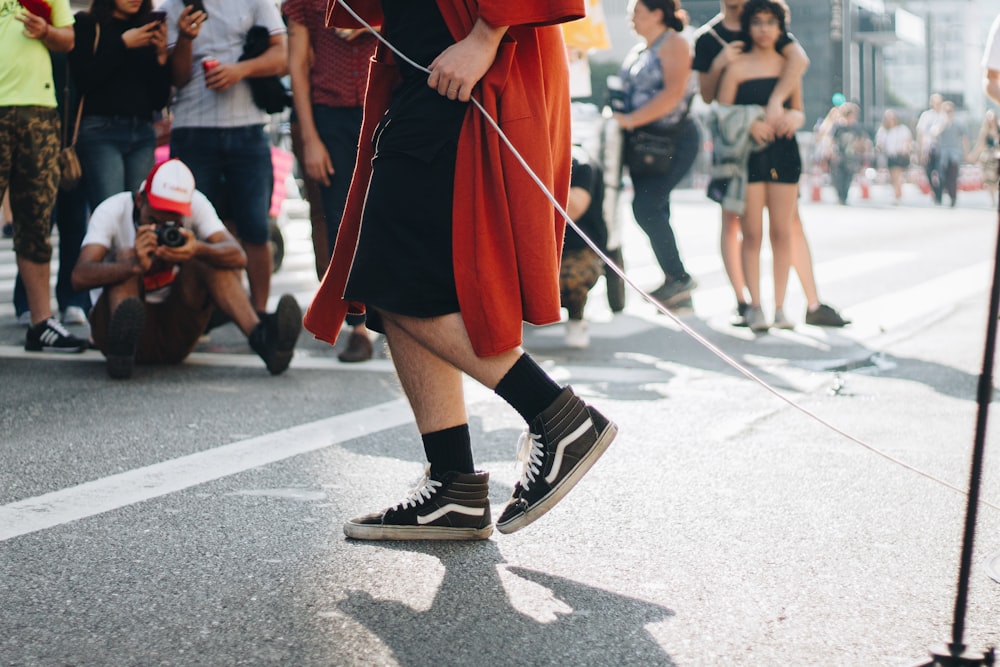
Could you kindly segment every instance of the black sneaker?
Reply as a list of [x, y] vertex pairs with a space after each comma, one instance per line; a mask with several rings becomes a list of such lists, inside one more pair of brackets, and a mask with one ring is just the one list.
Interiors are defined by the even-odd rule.
[[281, 297], [274, 313], [265, 315], [249, 335], [248, 339], [252, 349], [263, 359], [269, 372], [273, 375], [280, 374], [288, 368], [294, 352], [294, 348], [302, 328], [302, 312], [293, 295], [286, 294]]
[[422, 479], [416, 488], [412, 489], [404, 500], [382, 511], [353, 519], [344, 524], [344, 534], [350, 538], [368, 540], [481, 540], [489, 538], [493, 531], [488, 494], [488, 472], [465, 473], [447, 472], [439, 479], [432, 477], [428, 466]]
[[815, 311], [807, 311], [805, 319], [806, 324], [815, 326], [838, 327], [844, 327], [852, 322], [845, 319], [833, 308], [821, 303]]
[[125, 379], [131, 377], [134, 368], [135, 358], [139, 342], [144, 326], [145, 309], [143, 303], [137, 298], [126, 298], [115, 310], [110, 320], [108, 333], [107, 370], [110, 377], [116, 379]]
[[617, 433], [617, 426], [573, 394], [568, 386], [552, 404], [531, 422], [530, 429], [520, 438], [518, 459], [523, 465], [522, 477], [516, 484], [511, 498], [496, 524], [500, 533], [511, 533], [531, 523], [542, 516], [567, 494], [606, 450]]
[[690, 275], [686, 279], [678, 280], [670, 280], [649, 294], [655, 299], [660, 302], [663, 306], [669, 308], [676, 303], [684, 300], [690, 297], [691, 291], [698, 287], [697, 282]]
[[29, 328], [26, 334], [24, 349], [28, 351], [38, 352], [39, 351], [69, 353], [81, 353], [90, 345], [87, 340], [73, 335], [67, 331], [59, 321], [51, 318]]

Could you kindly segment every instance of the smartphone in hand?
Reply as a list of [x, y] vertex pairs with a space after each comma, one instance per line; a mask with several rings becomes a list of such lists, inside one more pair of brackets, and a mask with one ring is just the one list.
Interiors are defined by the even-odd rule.
[[163, 11], [150, 11], [145, 17], [144, 22], [147, 23], [154, 23], [152, 22], [161, 23], [166, 20], [167, 12]]
[[193, 8], [194, 11], [200, 11], [205, 12], [207, 17], [207, 12], [205, 8], [204, 4], [202, 0], [184, 0], [184, 4]]

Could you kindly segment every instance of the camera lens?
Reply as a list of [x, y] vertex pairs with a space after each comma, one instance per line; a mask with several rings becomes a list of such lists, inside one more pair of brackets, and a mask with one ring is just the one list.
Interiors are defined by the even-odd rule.
[[156, 232], [158, 244], [173, 248], [181, 247], [185, 244], [185, 240], [184, 236], [181, 232], [179, 227], [173, 225], [157, 227]]

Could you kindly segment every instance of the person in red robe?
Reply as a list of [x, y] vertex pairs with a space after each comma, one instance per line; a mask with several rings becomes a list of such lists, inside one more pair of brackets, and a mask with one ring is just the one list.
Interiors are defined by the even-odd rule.
[[375, 26], [405, 58], [380, 43], [371, 65], [357, 164], [331, 263], [305, 319], [305, 327], [318, 338], [334, 343], [347, 312], [367, 312], [369, 327], [385, 333], [400, 382], [412, 408], [429, 463], [422, 483], [392, 507], [347, 521], [344, 533], [355, 539], [486, 539], [492, 532], [487, 473], [475, 470], [463, 390], [463, 372], [496, 392], [520, 413], [529, 426], [520, 444], [521, 477], [496, 524], [500, 532], [514, 532], [540, 517], [564, 497], [604, 452], [617, 433], [617, 426], [547, 375], [521, 347], [522, 323], [547, 324], [560, 320], [558, 272], [564, 225], [562, 216], [469, 98], [474, 96], [497, 123], [545, 187], [564, 208], [568, 196], [571, 147], [568, 78], [565, 49], [558, 24], [584, 16], [582, 0], [330, 0], [326, 24], [340, 29], [364, 27], [351, 12]]

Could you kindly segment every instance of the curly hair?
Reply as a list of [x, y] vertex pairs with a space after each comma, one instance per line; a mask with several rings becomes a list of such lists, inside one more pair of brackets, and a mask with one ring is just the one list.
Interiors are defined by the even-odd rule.
[[740, 15], [741, 31], [744, 37], [744, 50], [749, 51], [752, 47], [752, 43], [749, 38], [751, 21], [754, 16], [761, 14], [770, 14], [778, 20], [782, 36], [787, 33], [787, 26], [790, 21], [790, 11], [784, 0], [747, 0]]
[[679, 0], [639, 0], [649, 11], [661, 10], [664, 17], [663, 23], [668, 27], [678, 32], [684, 31], [684, 23], [678, 13], [680, 9], [680, 4]]

